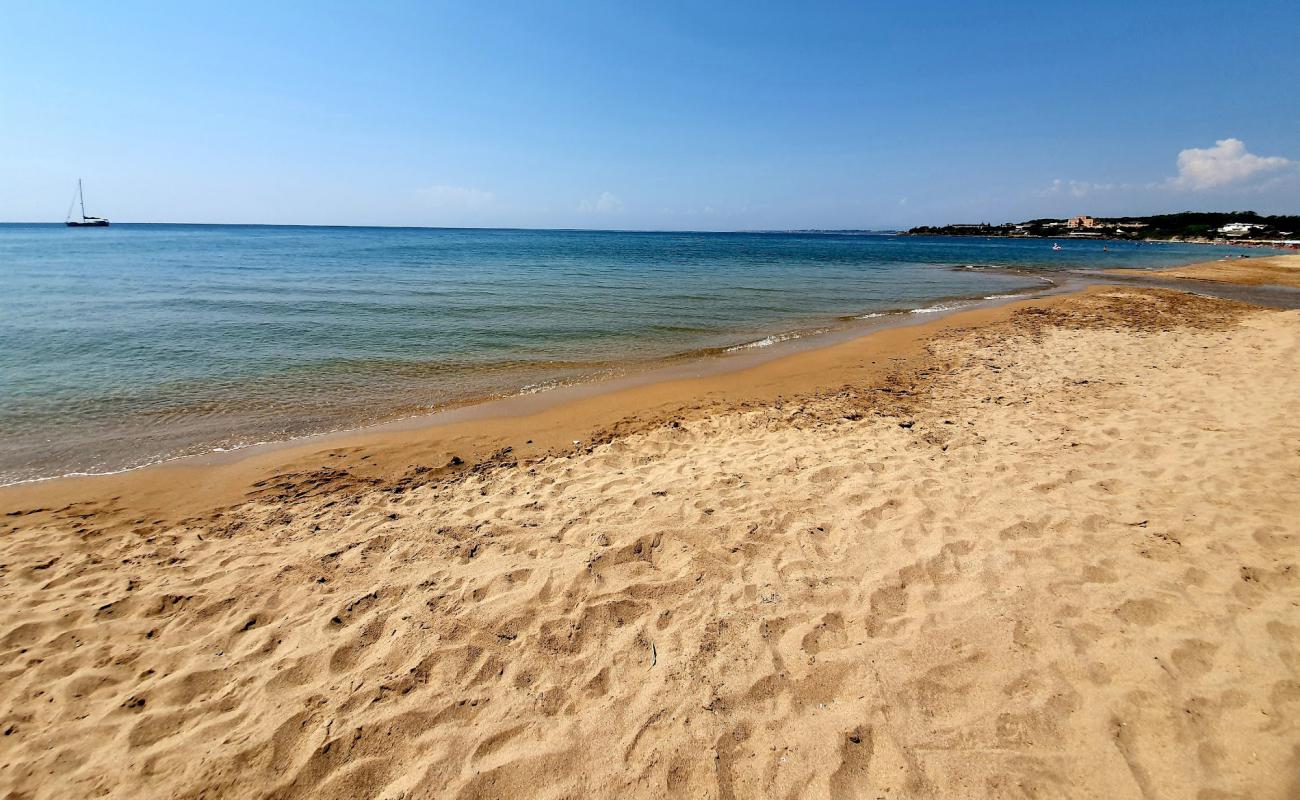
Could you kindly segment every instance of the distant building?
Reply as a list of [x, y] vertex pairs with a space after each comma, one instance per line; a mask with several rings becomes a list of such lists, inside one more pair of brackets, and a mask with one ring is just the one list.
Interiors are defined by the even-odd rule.
[[1103, 227], [1103, 224], [1090, 216], [1084, 215], [1079, 215], [1069, 219], [1067, 226], [1071, 229], [1090, 229]]
[[1266, 226], [1258, 224], [1244, 223], [1236, 222], [1227, 224], [1218, 229], [1218, 232], [1226, 236], [1244, 236], [1250, 234], [1253, 230], [1265, 228]]

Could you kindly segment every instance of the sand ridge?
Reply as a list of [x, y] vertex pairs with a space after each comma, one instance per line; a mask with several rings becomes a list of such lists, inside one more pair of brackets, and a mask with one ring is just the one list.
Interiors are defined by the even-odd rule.
[[1300, 791], [1300, 626], [1296, 512], [1300, 505], [1300, 316], [1167, 291], [1101, 288], [1058, 304], [1022, 306], [994, 324], [946, 330], [927, 339], [923, 358], [897, 360], [871, 381], [619, 426], [571, 451], [526, 457], [505, 449], [449, 472], [441, 462], [386, 476], [353, 471], [356, 455], [260, 479], [240, 502], [181, 521], [142, 516], [129, 496], [0, 517], [0, 793], [34, 797], [521, 797], [652, 796], [749, 797], [1289, 797]]

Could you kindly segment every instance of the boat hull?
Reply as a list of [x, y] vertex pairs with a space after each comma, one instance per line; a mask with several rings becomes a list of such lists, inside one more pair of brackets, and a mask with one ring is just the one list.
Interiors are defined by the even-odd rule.
[[110, 223], [108, 220], [88, 220], [86, 221], [68, 221], [64, 224], [69, 227], [108, 227]]

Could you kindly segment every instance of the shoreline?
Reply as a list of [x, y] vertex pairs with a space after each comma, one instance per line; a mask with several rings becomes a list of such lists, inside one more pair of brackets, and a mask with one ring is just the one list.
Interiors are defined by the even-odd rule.
[[[583, 383], [528, 395], [514, 395], [360, 428], [183, 457], [111, 473], [60, 476], [0, 486], [0, 515], [24, 507], [50, 507], [91, 500], [135, 496], [152, 512], [175, 508], [194, 514], [239, 501], [253, 484], [279, 475], [329, 467], [390, 479], [417, 465], [441, 476], [468, 471], [509, 447], [513, 460], [535, 459], [573, 451], [577, 442], [585, 443], [652, 426], [674, 415], [748, 406], [832, 388], [851, 380], [881, 380], [896, 363], [916, 358], [928, 338], [944, 331], [984, 326], [1004, 319], [1023, 306], [1047, 307], [1092, 288], [1074, 289], [1058, 286], [1030, 297], [983, 301], [977, 306], [928, 315], [900, 314], [895, 324], [857, 327], [783, 343], [786, 347], [765, 348], [732, 356], [726, 364], [698, 358], [660, 370]], [[629, 427], [628, 418], [646, 418], [636, 424]]]
[[[1047, 284], [1043, 287], [1029, 287], [992, 294], [978, 293], [931, 298], [926, 306], [806, 320], [806, 326], [775, 328], [761, 337], [732, 345], [703, 348], [572, 377], [523, 386], [511, 393], [461, 397], [432, 409], [398, 410], [379, 419], [346, 424], [340, 427], [221, 447], [182, 446], [180, 452], [110, 469], [91, 471], [74, 470], [58, 474], [19, 478], [0, 484], [0, 498], [8, 488], [40, 485], [55, 481], [93, 479], [117, 476], [159, 467], [221, 463], [272, 450], [307, 446], [347, 435], [440, 424], [442, 420], [485, 415], [475, 410], [514, 405], [535, 410], [539, 404], [518, 400], [522, 397], [557, 398], [544, 404], [551, 405], [565, 397], [670, 379], [682, 374], [728, 373], [798, 352], [873, 333], [875, 329], [920, 323], [912, 315], [947, 314], [1035, 297], [1047, 296], [1096, 283], [1099, 276], [1149, 280], [1162, 270], [1077, 270], [1055, 271], [982, 264], [952, 264], [940, 269], [1010, 275]], [[1245, 294], [1238, 298], [1251, 302], [1255, 299]]]
[[961, 239], [997, 239], [1086, 242], [1090, 241], [1107, 242], [1121, 242], [1137, 244], [1181, 244], [1241, 247], [1247, 249], [1270, 249], [1282, 251], [1291, 251], [1300, 249], [1300, 240], [1221, 239], [1196, 238], [1150, 239], [1099, 235], [1071, 236], [1067, 234], [1055, 235], [1010, 235], [991, 233], [958, 234], [954, 233], [913, 233], [901, 232], [894, 235], [902, 237], [927, 237]]
[[1261, 258], [1239, 259], [1224, 258], [1220, 260], [1152, 270], [1116, 269], [1103, 270], [1100, 274], [1126, 278], [1150, 276], [1209, 284], [1255, 287], [1280, 287], [1286, 289], [1300, 289], [1300, 255], [1277, 255]]
[[[234, 302], [226, 312], [249, 324], [227, 323], [201, 349], [212, 356], [185, 364], [179, 348], [163, 344], [154, 352], [148, 342], [167, 342], [166, 333], [142, 334], [157, 322], [147, 313], [138, 327], [126, 326], [121, 336], [78, 339], [75, 329], [64, 330], [61, 339], [41, 336], [39, 318], [15, 319], [16, 355], [0, 484], [12, 485], [60, 478], [104, 475], [216, 452], [233, 452], [365, 428], [558, 385], [581, 384], [750, 347], [844, 325], [847, 318], [929, 305], [1013, 292], [1039, 281], [1025, 273], [1056, 266], [1032, 245], [980, 248], [934, 242], [920, 249], [888, 246], [875, 243], [831, 246], [837, 260], [848, 254], [870, 268], [845, 273], [860, 290], [837, 300], [833, 284], [816, 284], [816, 266], [797, 271], [798, 280], [773, 273], [746, 290], [746, 281], [727, 280], [745, 300], [711, 323], [706, 303], [690, 299], [680, 310], [660, 303], [644, 321], [559, 324], [557, 341], [549, 343], [546, 319], [564, 319], [548, 306], [532, 323], [528, 312], [492, 313], [481, 322], [424, 324], [413, 310], [374, 316], [359, 311], [355, 326], [344, 316], [320, 345], [307, 347], [305, 358], [277, 356], [278, 344], [256, 332], [277, 329], [265, 303]], [[1103, 259], [1081, 254], [1067, 263], [1077, 266], [1177, 263], [1204, 257], [1192, 247]], [[1024, 266], [979, 271], [1012, 273], [1018, 277], [958, 275], [983, 258]], [[284, 313], [296, 320], [284, 328], [291, 339], [311, 330], [313, 310], [299, 317], [289, 304]], [[779, 290], [783, 279], [786, 289], [807, 288], [810, 299], [760, 293]], [[695, 327], [660, 326], [678, 312]], [[191, 333], [199, 343], [207, 340], [201, 325]], [[406, 301], [394, 296], [387, 301], [402, 309]], [[886, 267], [893, 262], [907, 278]], [[473, 300], [455, 313], [469, 313]]]
[[[735, 345], [690, 351], [631, 365], [616, 371], [604, 371], [566, 380], [539, 389], [528, 385], [511, 394], [469, 397], [426, 411], [399, 415], [364, 424], [241, 445], [170, 456], [144, 463], [101, 472], [75, 472], [17, 480], [0, 484], [0, 503], [6, 490], [68, 480], [90, 480], [120, 476], [157, 468], [222, 464], [279, 450], [325, 446], [335, 439], [400, 430], [418, 430], [466, 420], [530, 414], [586, 396], [683, 378], [722, 376], [779, 359], [877, 333], [883, 330], [920, 325], [955, 314], [1072, 291], [1071, 284], [1088, 285], [1086, 276], [1062, 273], [1051, 278], [1016, 269], [993, 267], [978, 268], [1035, 279], [1048, 285], [989, 295], [965, 295], [934, 298], [926, 307], [892, 309], [825, 320], [824, 326], [783, 329]], [[972, 267], [951, 266], [958, 270]]]
[[[0, 514], [12, 506], [72, 502], [82, 493], [91, 497], [142, 491], [151, 496], [160, 494], [151, 486], [179, 481], [190, 488], [220, 486], [223, 501], [234, 502], [233, 488], [284, 469], [301, 469], [311, 463], [335, 463], [341, 449], [356, 453], [373, 446], [385, 454], [377, 461], [371, 456], [356, 456], [364, 472], [394, 473], [415, 458], [434, 471], [454, 471], [444, 465], [457, 457], [472, 466], [505, 447], [530, 459], [570, 450], [574, 443], [591, 441], [592, 433], [619, 422], [618, 403], [628, 403], [626, 416], [636, 415], [647, 401], [663, 412], [670, 402], [690, 407], [697, 391], [710, 398], [716, 408], [736, 399], [754, 403], [753, 388], [766, 380], [764, 368], [776, 375], [801, 373], [792, 359], [854, 345], [867, 350], [877, 336], [884, 352], [916, 345], [930, 335], [955, 327], [987, 325], [1023, 304], [1068, 297], [1106, 286], [1107, 276], [1179, 290], [1193, 289], [1199, 270], [1219, 270], [1224, 262], [1214, 261], [1162, 269], [1123, 269], [1054, 273], [1051, 278], [1031, 274], [1040, 280], [1056, 280], [1051, 286], [1011, 294], [937, 299], [931, 306], [882, 313], [880, 317], [839, 318], [840, 326], [776, 341], [769, 347], [736, 347], [668, 359], [652, 367], [611, 376], [598, 376], [538, 391], [474, 399], [429, 412], [389, 419], [366, 425], [219, 450], [209, 450], [102, 473], [70, 473], [0, 485]], [[556, 427], [553, 418], [564, 415], [569, 404], [575, 404], [576, 422]], [[1260, 283], [1228, 277], [1213, 282], [1251, 287]], [[545, 433], [530, 437], [525, 429], [535, 416]], [[1259, 302], [1247, 293], [1226, 293], [1224, 297]], [[1012, 268], [978, 266], [973, 268], [1025, 274]], [[1279, 256], [1283, 263], [1300, 265], [1300, 256]], [[1261, 266], [1265, 259], [1225, 262]], [[786, 394], [800, 394], [801, 386], [786, 384]], [[581, 420], [590, 408], [597, 413], [588, 423]], [[454, 452], [458, 445], [471, 455]]]

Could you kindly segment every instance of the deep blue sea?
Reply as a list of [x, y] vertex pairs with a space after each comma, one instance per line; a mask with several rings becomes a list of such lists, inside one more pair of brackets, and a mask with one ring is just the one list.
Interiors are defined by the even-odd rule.
[[1041, 287], [1037, 277], [953, 269], [965, 265], [994, 265], [1036, 271], [1127, 266], [1156, 267], [1213, 259], [1234, 249], [1192, 245], [1111, 243], [1064, 240], [1058, 253], [1044, 240], [917, 238], [882, 235], [778, 233], [666, 233], [118, 224], [106, 229], [0, 224], [0, 484], [70, 473], [113, 471], [182, 455], [335, 430], [659, 363], [664, 359], [757, 345], [867, 315], [899, 312]]

